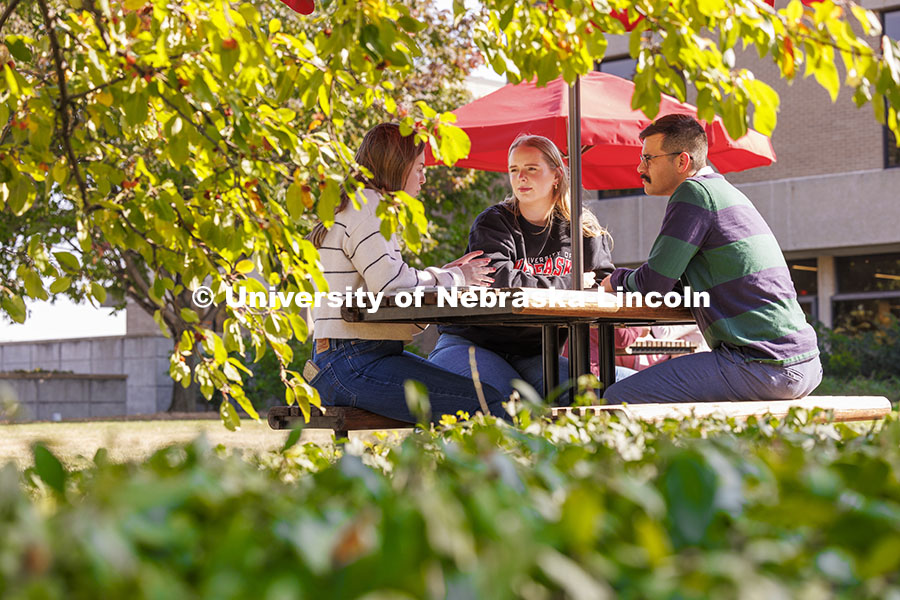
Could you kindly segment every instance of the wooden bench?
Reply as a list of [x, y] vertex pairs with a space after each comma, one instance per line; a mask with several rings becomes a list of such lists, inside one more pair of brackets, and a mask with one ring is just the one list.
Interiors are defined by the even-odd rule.
[[[593, 413], [619, 412], [635, 419], [654, 422], [670, 418], [700, 417], [718, 415], [743, 419], [752, 416], [764, 416], [785, 417], [793, 407], [808, 409], [820, 408], [832, 412], [834, 422], [864, 421], [884, 418], [891, 410], [891, 403], [887, 398], [880, 396], [811, 396], [799, 400], [781, 401], [759, 401], [712, 403], [613, 405], [582, 407], [555, 407], [551, 409], [552, 418], [556, 419], [567, 414], [581, 415]], [[347, 438], [350, 431], [412, 428], [413, 424], [384, 417], [361, 409], [345, 407], [327, 407], [322, 410], [312, 407], [310, 420], [304, 427], [310, 429], [332, 429], [336, 439]], [[277, 406], [268, 411], [268, 423], [273, 430], [288, 429], [298, 422], [303, 423], [303, 415], [298, 406]]]

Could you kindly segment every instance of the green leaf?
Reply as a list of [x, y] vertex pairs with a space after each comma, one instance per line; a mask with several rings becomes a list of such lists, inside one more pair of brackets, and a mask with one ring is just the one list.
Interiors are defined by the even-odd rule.
[[65, 291], [70, 287], [72, 282], [71, 278], [67, 277], [60, 277], [54, 281], [51, 285], [49, 289], [52, 294], [58, 294]]
[[101, 305], [106, 301], [107, 295], [106, 289], [98, 282], [91, 282], [91, 294]]
[[15, 75], [9, 65], [3, 65], [2, 68], [4, 72], [5, 81], [10, 91], [13, 96], [20, 96], [20, 91], [19, 86]]
[[219, 410], [222, 421], [225, 427], [231, 431], [239, 430], [241, 425], [239, 416], [229, 400], [223, 399]]
[[147, 119], [149, 115], [149, 101], [146, 93], [142, 92], [138, 92], [127, 96], [124, 106], [124, 110], [127, 124], [131, 126], [136, 126], [144, 123]]
[[48, 298], [46, 291], [44, 290], [43, 283], [39, 274], [33, 270], [21, 264], [16, 271], [17, 276], [21, 279], [24, 285], [26, 293], [32, 298], [43, 300]]
[[834, 61], [834, 57], [833, 52], [827, 52], [818, 66], [814, 69], [813, 73], [816, 79], [828, 92], [833, 103], [837, 99], [840, 87], [840, 81], [838, 71]]
[[467, 157], [471, 149], [471, 141], [463, 129], [452, 125], [447, 125], [441, 124], [438, 129], [440, 138], [440, 153], [444, 163], [451, 166], [461, 159]]
[[248, 415], [251, 418], [256, 421], [259, 421], [259, 416], [252, 404], [243, 392], [238, 389], [233, 389], [232, 394], [235, 399]]
[[[19, 61], [24, 63], [28, 63], [33, 60], [33, 55], [31, 51], [23, 40], [20, 38], [6, 44], [12, 56]], [[0, 119], [0, 121], [5, 123], [5, 119]]]
[[765, 135], [771, 136], [776, 126], [777, 114], [776, 116], [780, 101], [778, 95], [773, 88], [761, 81], [757, 80], [749, 80], [745, 82], [752, 101], [755, 107], [754, 116], [754, 128]]
[[67, 178], [68, 174], [68, 170], [63, 162], [57, 162], [52, 169], [52, 177], [54, 181], [60, 184], [64, 184]]
[[300, 438], [302, 434], [302, 425], [293, 428], [290, 432], [282, 448], [282, 452], [284, 452], [296, 445]]
[[8, 314], [13, 321], [17, 323], [24, 323], [27, 315], [26, 306], [23, 298], [16, 296], [3, 296], [0, 300], [0, 305]]
[[222, 364], [226, 362], [228, 357], [228, 354], [221, 337], [213, 333], [208, 333], [207, 336], [212, 336], [214, 348], [214, 359], [217, 364]]
[[428, 26], [422, 22], [405, 15], [403, 15], [397, 20], [397, 24], [405, 30], [414, 33], [425, 30]]
[[71, 253], [63, 251], [59, 251], [53, 253], [59, 264], [67, 273], [76, 274], [80, 271], [80, 264], [78, 259]]
[[317, 94], [318, 103], [326, 117], [331, 115], [331, 106], [329, 98], [329, 91], [325, 84], [319, 86]]
[[700, 455], [693, 451], [682, 451], [665, 470], [662, 476], [672, 527], [677, 537], [689, 544], [696, 544], [705, 537], [707, 529], [713, 518], [717, 484], [715, 473]]
[[330, 226], [334, 222], [335, 210], [339, 203], [340, 199], [340, 190], [338, 184], [333, 180], [328, 180], [320, 196], [317, 207], [317, 213], [320, 219], [326, 226]]
[[308, 335], [308, 329], [306, 321], [299, 315], [295, 314], [288, 314], [287, 317], [289, 321], [295, 337], [299, 340], [305, 340]]
[[8, 205], [16, 216], [21, 216], [30, 209], [35, 199], [36, 194], [34, 186], [28, 176], [16, 176], [12, 182], [8, 183], [9, 191]]
[[301, 185], [295, 181], [288, 188], [285, 195], [285, 203], [289, 214], [294, 221], [300, 220], [305, 212], [306, 204], [304, 197], [309, 197], [308, 192], [305, 195]]
[[56, 456], [42, 444], [38, 443], [33, 448], [35, 471], [42, 480], [51, 488], [60, 494], [63, 494], [65, 490], [66, 472], [62, 464]]
[[199, 322], [199, 318], [196, 312], [189, 308], [185, 307], [180, 310], [180, 315], [182, 319], [187, 323], [195, 323]]

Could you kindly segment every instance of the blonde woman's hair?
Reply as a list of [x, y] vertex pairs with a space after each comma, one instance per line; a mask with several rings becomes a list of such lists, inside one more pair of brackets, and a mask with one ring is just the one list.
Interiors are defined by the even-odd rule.
[[[363, 177], [361, 173], [353, 173], [354, 178], [364, 183], [366, 187], [373, 189], [382, 194], [402, 190], [417, 158], [424, 151], [424, 143], [417, 142], [414, 135], [403, 136], [397, 123], [382, 123], [369, 130], [365, 135], [355, 156], [356, 163], [367, 168], [372, 174], [371, 178]], [[317, 223], [307, 237], [317, 248], [321, 248], [327, 230], [322, 223]], [[344, 190], [334, 215], [346, 209], [349, 204], [349, 197]]]
[[[571, 223], [569, 171], [557, 146], [549, 139], [543, 136], [527, 134], [521, 134], [514, 140], [509, 149], [509, 157], [516, 148], [521, 146], [530, 147], [541, 151], [548, 166], [559, 174], [559, 181], [553, 192], [553, 215], [559, 218]], [[596, 217], [589, 211], [583, 211], [582, 228], [583, 236], [590, 237], [597, 237], [603, 235], [610, 235], [606, 229], [600, 225]], [[504, 201], [505, 205], [518, 215], [519, 214], [518, 201], [513, 192]]]

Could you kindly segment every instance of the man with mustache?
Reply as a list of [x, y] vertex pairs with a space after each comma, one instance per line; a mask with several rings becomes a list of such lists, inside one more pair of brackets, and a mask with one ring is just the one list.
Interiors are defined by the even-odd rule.
[[712, 351], [682, 356], [651, 367], [611, 386], [604, 395], [609, 403], [649, 403], [796, 399], [807, 395], [820, 383], [822, 374], [815, 333], [802, 312], [784, 257], [769, 227], [747, 197], [707, 165], [707, 138], [703, 126], [689, 115], [673, 114], [662, 117], [640, 132], [643, 148], [638, 169], [647, 195], [670, 195], [661, 230], [651, 249], [648, 261], [637, 269], [618, 268], [601, 282], [606, 291], [671, 292], [679, 281], [693, 290], [709, 292], [710, 306], [690, 309]]

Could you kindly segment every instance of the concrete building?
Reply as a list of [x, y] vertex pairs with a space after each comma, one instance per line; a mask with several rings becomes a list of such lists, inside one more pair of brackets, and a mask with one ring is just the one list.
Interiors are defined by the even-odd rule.
[[66, 419], [155, 413], [167, 410], [170, 405], [174, 383], [169, 374], [169, 359], [174, 341], [161, 335], [157, 326], [138, 306], [129, 304], [126, 335], [119, 336], [12, 342], [0, 344], [0, 382], [8, 385], [15, 391], [24, 412], [24, 418], [43, 419]]
[[[778, 160], [774, 165], [725, 176], [749, 197], [769, 224], [787, 257], [804, 311], [831, 327], [857, 327], [885, 320], [888, 313], [900, 318], [900, 153], [888, 131], [875, 120], [870, 104], [858, 110], [847, 88], [842, 89], [835, 103], [815, 80], [798, 78], [790, 86], [780, 78], [774, 63], [759, 60], [754, 52], [739, 59], [779, 93], [781, 102], [777, 126], [772, 139]], [[638, 193], [591, 201], [588, 205], [612, 233], [615, 240], [614, 260], [621, 266], [634, 266], [645, 261], [661, 223], [667, 199]], [[629, 77], [634, 67], [624, 40], [612, 40], [600, 70]], [[900, 40], [900, 1], [864, 1], [863, 6], [881, 12], [886, 35]]]

